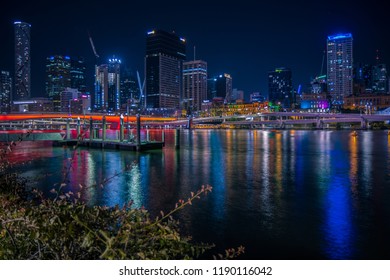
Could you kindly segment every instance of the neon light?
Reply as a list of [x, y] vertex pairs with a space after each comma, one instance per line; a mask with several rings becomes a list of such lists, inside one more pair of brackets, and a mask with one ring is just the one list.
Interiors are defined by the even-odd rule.
[[335, 40], [348, 38], [352, 38], [352, 34], [351, 33], [347, 33], [345, 34], [340, 34], [328, 36], [328, 40]]

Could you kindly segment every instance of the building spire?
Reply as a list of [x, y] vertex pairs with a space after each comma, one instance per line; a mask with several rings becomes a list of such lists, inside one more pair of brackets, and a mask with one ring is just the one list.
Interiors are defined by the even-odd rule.
[[196, 46], [194, 44], [194, 62], [196, 59]]

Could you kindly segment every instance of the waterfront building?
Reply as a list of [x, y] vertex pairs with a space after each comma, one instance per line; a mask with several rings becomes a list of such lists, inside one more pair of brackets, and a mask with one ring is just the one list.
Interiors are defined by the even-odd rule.
[[184, 38], [177, 36], [174, 32], [170, 33], [162, 30], [152, 30], [147, 33], [146, 40], [145, 72], [146, 82], [145, 86], [146, 100], [146, 107], [151, 108], [170, 109], [175, 108], [179, 108], [182, 94], [182, 78], [183, 62], [186, 57], [186, 42]]
[[302, 111], [313, 112], [328, 112], [330, 107], [329, 102], [328, 96], [326, 92], [319, 92], [315, 93], [314, 92], [310, 93], [304, 93], [300, 95], [297, 96], [297, 102], [299, 106], [299, 107]]
[[1, 71], [0, 74], [0, 113], [9, 113], [11, 108], [12, 88], [12, 79], [10, 75], [10, 72], [6, 71]]
[[229, 74], [226, 73], [218, 75], [215, 79], [216, 79], [216, 93], [215, 97], [217, 97], [224, 98], [225, 103], [230, 103], [231, 101], [233, 89], [232, 82], [232, 76]]
[[250, 94], [250, 101], [251, 103], [256, 102], [263, 102], [265, 101], [265, 97], [260, 94], [260, 92], [252, 92], [254, 93]]
[[30, 42], [30, 33], [31, 25], [24, 22], [16, 21], [14, 22], [15, 38], [15, 88], [14, 93], [13, 100], [18, 100], [29, 99], [31, 95], [31, 65]]
[[386, 94], [377, 95], [372, 93], [371, 94], [364, 94], [357, 96], [350, 96], [344, 97], [344, 101], [343, 108], [350, 110], [358, 111], [361, 113], [371, 114], [383, 109], [390, 107], [390, 95]]
[[202, 102], [207, 99], [207, 62], [200, 60], [194, 60], [194, 61], [183, 62], [183, 95], [181, 100], [183, 109], [187, 110], [187, 114], [196, 111], [200, 111], [202, 106]]
[[328, 36], [327, 41], [327, 89], [331, 97], [332, 106], [339, 109], [343, 102], [343, 98], [353, 94], [353, 41], [352, 34], [348, 33], [346, 34], [340, 34]]
[[61, 94], [66, 88], [71, 87], [71, 72], [70, 74], [71, 66], [71, 60], [69, 56], [55, 55], [46, 58], [46, 96], [53, 100], [54, 112], [61, 112], [61, 102], [60, 98]]
[[290, 108], [293, 100], [292, 74], [291, 70], [288, 68], [281, 67], [268, 72], [268, 79], [269, 101], [276, 105], [280, 106], [284, 108]]
[[115, 58], [109, 59], [109, 64], [103, 64], [97, 67], [96, 68], [95, 92], [94, 105], [94, 111], [110, 112], [114, 112], [120, 110], [120, 69], [121, 61]]

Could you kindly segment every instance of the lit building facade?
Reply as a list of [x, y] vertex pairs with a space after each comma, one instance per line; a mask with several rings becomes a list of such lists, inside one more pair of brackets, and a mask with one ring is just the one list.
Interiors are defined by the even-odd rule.
[[74, 88], [83, 93], [85, 93], [87, 89], [86, 88], [86, 67], [84, 59], [81, 57], [77, 58], [71, 58], [70, 76], [71, 80], [71, 88]]
[[95, 78], [96, 76], [95, 87], [94, 110], [97, 111], [110, 112], [114, 112], [120, 110], [120, 68], [121, 62], [119, 59], [113, 58], [114, 59], [109, 59], [109, 63], [100, 65], [101, 66], [96, 67], [96, 71]]
[[15, 88], [14, 93], [13, 100], [18, 100], [29, 99], [31, 96], [31, 65], [30, 42], [30, 33], [31, 25], [27, 23], [18, 21], [19, 22], [14, 22], [15, 38]]
[[284, 108], [290, 108], [292, 104], [293, 98], [292, 73], [291, 69], [282, 67], [268, 72], [268, 79], [269, 101], [273, 103], [281, 106]]
[[0, 113], [9, 113], [11, 109], [12, 88], [12, 79], [10, 75], [10, 72], [6, 71], [1, 71], [0, 74]]
[[331, 98], [332, 106], [336, 107], [336, 108], [341, 106], [343, 102], [343, 97], [348, 96], [353, 94], [353, 41], [352, 34], [349, 33], [345, 34], [341, 34], [328, 36], [327, 43], [327, 88]]
[[180, 37], [175, 34], [160, 30], [154, 30], [147, 33], [146, 42], [145, 71], [146, 85], [145, 83], [146, 103], [146, 107], [150, 108], [171, 109], [180, 107], [180, 101], [182, 94], [182, 78], [183, 62], [186, 57], [186, 44], [185, 39]]
[[194, 60], [196, 61], [183, 62], [183, 90], [182, 103], [182, 107], [188, 111], [192, 112], [201, 110], [202, 102], [207, 99], [207, 62], [200, 60]]
[[387, 93], [388, 91], [388, 78], [386, 66], [385, 64], [378, 64], [372, 67], [372, 91], [375, 93], [380, 94]]
[[131, 108], [134, 107], [138, 107], [140, 100], [140, 92], [137, 80], [136, 78], [130, 70], [126, 69], [125, 70], [121, 72], [121, 79], [120, 92], [121, 90], [120, 99], [120, 105], [122, 109], [127, 109], [127, 107]]
[[71, 87], [71, 76], [70, 72], [71, 68], [71, 62], [70, 57], [66, 56], [58, 55], [54, 55], [56, 56], [47, 57], [46, 62], [46, 96], [53, 100], [54, 111], [59, 112], [61, 111], [61, 103], [60, 98], [61, 94], [67, 87]]

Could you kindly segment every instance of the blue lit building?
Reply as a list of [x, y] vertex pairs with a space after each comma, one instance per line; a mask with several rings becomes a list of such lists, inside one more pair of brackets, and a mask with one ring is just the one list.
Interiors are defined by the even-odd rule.
[[345, 34], [340, 34], [328, 36], [327, 41], [327, 88], [331, 98], [331, 103], [334, 108], [340, 108], [343, 103], [343, 98], [347, 96], [352, 95], [353, 91], [353, 41], [352, 34], [349, 33]]
[[95, 82], [94, 111], [110, 112], [114, 112], [120, 110], [120, 68], [121, 62], [119, 59], [113, 58], [114, 59], [109, 59], [109, 63], [100, 65], [101, 66], [96, 67]]

